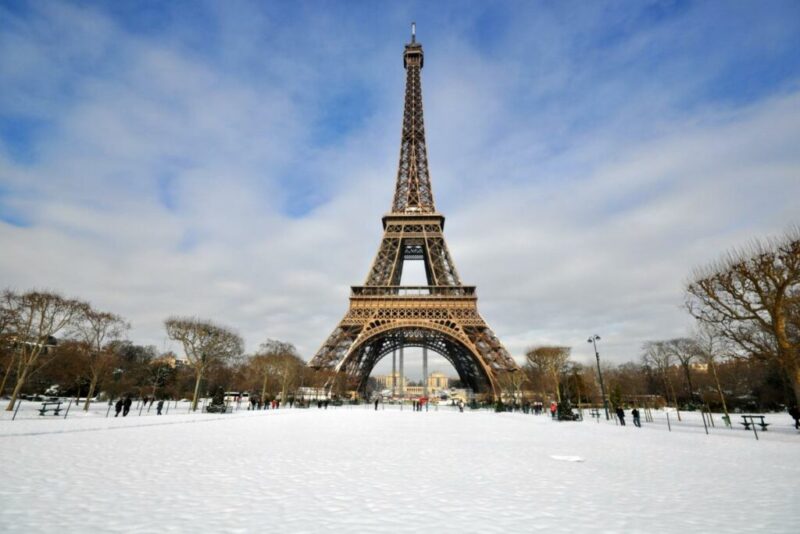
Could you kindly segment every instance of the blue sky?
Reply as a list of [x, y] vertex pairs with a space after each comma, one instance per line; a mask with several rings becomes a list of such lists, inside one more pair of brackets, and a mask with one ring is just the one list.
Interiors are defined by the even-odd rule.
[[577, 358], [589, 355], [581, 343], [594, 330], [606, 339], [610, 359], [636, 359], [643, 340], [679, 336], [690, 326], [681, 308], [681, 287], [692, 268], [751, 238], [776, 234], [797, 221], [800, 115], [800, 3], [790, 2], [186, 2], [5, 2], [0, 13], [0, 284], [18, 288], [49, 286], [129, 317], [135, 340], [165, 346], [161, 321], [169, 314], [199, 314], [239, 328], [252, 349], [267, 336], [293, 341], [309, 358], [345, 310], [348, 285], [362, 282], [380, 237], [379, 217], [389, 208], [397, 159], [404, 79], [401, 56], [413, 20], [426, 53], [423, 86], [431, 171], [437, 207], [448, 216], [448, 241], [464, 279], [478, 285], [484, 315], [515, 355], [534, 343], [573, 344]]

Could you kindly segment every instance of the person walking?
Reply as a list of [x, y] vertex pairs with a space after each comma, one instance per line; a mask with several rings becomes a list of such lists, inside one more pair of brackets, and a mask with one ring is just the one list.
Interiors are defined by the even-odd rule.
[[379, 400], [377, 397], [374, 402], [374, 408], [376, 412], [378, 410]]
[[637, 427], [641, 427], [640, 418], [640, 413], [637, 407], [632, 410], [632, 416], [634, 425]]
[[619, 420], [621, 426], [625, 426], [625, 413], [621, 406], [616, 409], [616, 414]]
[[554, 401], [552, 401], [550, 407], [551, 416], [554, 420], [556, 417], [557, 407], [557, 403]]
[[164, 400], [162, 399], [160, 400], [159, 400], [156, 406], [157, 414], [158, 416], [162, 415], [162, 411], [164, 404]]
[[118, 417], [123, 408], [123, 398], [119, 398], [115, 404], [115, 417]]
[[130, 411], [131, 406], [132, 404], [132, 400], [130, 396], [127, 396], [124, 401], [123, 404], [123, 417], [127, 416]]
[[800, 429], [800, 409], [796, 406], [792, 406], [788, 411], [789, 415], [794, 419], [796, 429]]

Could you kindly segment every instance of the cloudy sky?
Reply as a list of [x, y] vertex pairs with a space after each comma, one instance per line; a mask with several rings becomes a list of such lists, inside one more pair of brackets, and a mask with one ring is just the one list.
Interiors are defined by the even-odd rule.
[[643, 341], [684, 335], [691, 324], [682, 308], [684, 284], [692, 269], [751, 239], [778, 234], [800, 219], [800, 2], [771, 0], [766, 2], [241, 2], [5, 2], [0, 5], [0, 286], [51, 288], [122, 315], [132, 322], [131, 340], [169, 349], [161, 323], [169, 314], [198, 315], [237, 328], [252, 350], [267, 337], [291, 341], [309, 359], [346, 310], [350, 285], [362, 283], [381, 237], [380, 216], [390, 208], [397, 163], [404, 83], [402, 52], [413, 19], [426, 54], [423, 87], [431, 174], [438, 208], [447, 216], [447, 240], [464, 283], [478, 285], [480, 311], [515, 357], [532, 344], [554, 343], [572, 346], [577, 361], [591, 357], [588, 335], [601, 335], [601, 356], [615, 362], [637, 359]]

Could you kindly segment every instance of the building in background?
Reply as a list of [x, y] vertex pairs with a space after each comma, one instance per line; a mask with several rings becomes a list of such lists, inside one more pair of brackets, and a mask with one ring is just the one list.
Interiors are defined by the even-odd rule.
[[[382, 389], [391, 389], [397, 386], [399, 390], [401, 385], [400, 374], [397, 372], [386, 375], [378, 375], [374, 377]], [[407, 386], [408, 382], [407, 376], [402, 379], [402, 385]]]
[[[391, 390], [396, 386], [396, 394], [398, 397], [402, 396], [401, 389], [406, 393], [405, 396], [410, 398], [415, 397], [420, 397], [424, 395], [424, 388], [421, 382], [417, 384], [408, 380], [408, 377], [403, 377], [401, 388], [401, 382], [400, 373], [395, 372], [385, 375], [377, 375], [373, 377], [379, 386], [384, 392], [384, 396], [388, 395], [387, 390]], [[448, 392], [451, 379], [441, 372], [433, 372], [427, 376], [428, 395], [432, 397], [437, 397]]]
[[444, 390], [448, 389], [449, 385], [449, 378], [444, 374], [440, 372], [432, 372], [428, 377], [428, 387], [429, 391]]

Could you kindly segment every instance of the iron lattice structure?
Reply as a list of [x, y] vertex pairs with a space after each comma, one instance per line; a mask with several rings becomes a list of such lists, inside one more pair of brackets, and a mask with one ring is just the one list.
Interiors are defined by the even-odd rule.
[[[412, 37], [412, 42], [406, 45], [403, 57], [406, 71], [405, 103], [397, 181], [391, 212], [383, 217], [383, 238], [363, 286], [353, 286], [347, 313], [310, 362], [311, 367], [346, 374], [361, 392], [366, 386], [366, 381], [377, 362], [400, 347], [425, 347], [445, 357], [457, 371], [461, 380], [475, 391], [499, 396], [498, 375], [503, 372], [518, 371], [518, 366], [479, 314], [475, 287], [462, 284], [443, 235], [445, 217], [435, 209], [427, 160], [420, 75], [424, 60], [422, 46]], [[428, 286], [400, 286], [405, 260], [423, 260]]]

